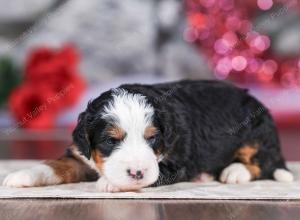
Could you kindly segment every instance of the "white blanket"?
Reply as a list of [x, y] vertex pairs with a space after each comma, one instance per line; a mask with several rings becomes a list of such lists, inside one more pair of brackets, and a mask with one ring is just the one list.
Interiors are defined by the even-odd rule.
[[[191, 183], [185, 182], [177, 184], [153, 188], [146, 188], [138, 192], [108, 193], [100, 193], [95, 190], [95, 183], [88, 183], [68, 184], [44, 187], [24, 188], [11, 188], [0, 186], [0, 198], [123, 198], [146, 199], [236, 199], [244, 199], [259, 200], [263, 199], [282, 200], [300, 200], [300, 162], [289, 162], [288, 166], [295, 176], [296, 180], [292, 183], [281, 183], [269, 180], [265, 181], [257, 181], [245, 184], [239, 185], [222, 184], [218, 182], [202, 183]], [[5, 175], [13, 171], [30, 167], [40, 162], [37, 161], [0, 161], [0, 181], [2, 182]]]

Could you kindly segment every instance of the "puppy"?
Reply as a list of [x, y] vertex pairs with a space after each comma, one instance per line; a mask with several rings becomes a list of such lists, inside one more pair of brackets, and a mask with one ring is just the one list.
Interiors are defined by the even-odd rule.
[[27, 170], [22, 170], [8, 175], [4, 181], [4, 186], [19, 187], [42, 186], [85, 181], [97, 181], [97, 190], [104, 192], [113, 192], [139, 190], [144, 187], [171, 184], [183, 181], [203, 181], [217, 179], [224, 183], [237, 184], [259, 179], [273, 179], [286, 182], [293, 181], [293, 176], [287, 169], [281, 151], [277, 133], [273, 120], [265, 107], [244, 90], [220, 81], [187, 81], [150, 85], [123, 85], [118, 88], [107, 91], [89, 103], [85, 111], [80, 114], [77, 126], [73, 132], [73, 145], [69, 147], [65, 155], [58, 160], [46, 161], [42, 164]]

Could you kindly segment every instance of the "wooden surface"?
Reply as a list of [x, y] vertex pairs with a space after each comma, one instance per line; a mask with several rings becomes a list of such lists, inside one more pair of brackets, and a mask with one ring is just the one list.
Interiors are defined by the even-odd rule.
[[300, 202], [276, 201], [215, 201], [171, 200], [32, 200], [27, 199], [23, 200], [0, 200], [0, 220], [16, 220], [20, 219], [27, 220], [55, 220], [53, 219], [61, 220], [65, 219], [78, 220], [76, 219], [89, 220], [95, 219], [104, 220], [106, 219], [111, 220], [119, 219], [126, 220], [165, 220], [191, 220], [195, 219], [212, 220], [224, 219], [233, 220], [251, 220], [300, 220]]

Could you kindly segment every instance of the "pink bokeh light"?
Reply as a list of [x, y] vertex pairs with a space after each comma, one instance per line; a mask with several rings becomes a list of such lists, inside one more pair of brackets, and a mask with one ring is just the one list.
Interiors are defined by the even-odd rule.
[[260, 9], [263, 10], [269, 10], [273, 5], [273, 0], [257, 0], [257, 4]]
[[233, 69], [237, 71], [241, 71], [245, 69], [247, 66], [247, 59], [246, 61], [245, 57], [241, 56], [236, 56], [232, 59], [231, 64]]

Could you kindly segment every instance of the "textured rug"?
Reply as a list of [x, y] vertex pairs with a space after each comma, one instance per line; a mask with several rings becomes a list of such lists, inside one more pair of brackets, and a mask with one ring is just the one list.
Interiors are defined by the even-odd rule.
[[[100, 193], [96, 191], [95, 183], [89, 183], [67, 184], [55, 186], [27, 188], [11, 188], [0, 186], [0, 198], [83, 198], [122, 198], [145, 199], [232, 199], [236, 200], [240, 199], [257, 200], [300, 200], [300, 162], [289, 162], [288, 166], [295, 176], [296, 181], [292, 183], [281, 183], [273, 181], [257, 181], [239, 185], [222, 184], [218, 182], [202, 183], [190, 183], [186, 182], [172, 185], [153, 188], [146, 188], [138, 192], [108, 193]], [[39, 163], [38, 161], [0, 161], [0, 181], [2, 182], [6, 174], [16, 170], [27, 168]]]

